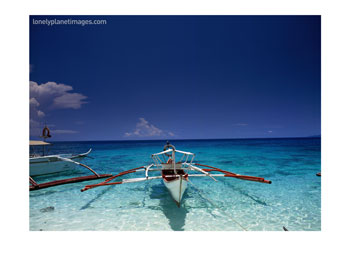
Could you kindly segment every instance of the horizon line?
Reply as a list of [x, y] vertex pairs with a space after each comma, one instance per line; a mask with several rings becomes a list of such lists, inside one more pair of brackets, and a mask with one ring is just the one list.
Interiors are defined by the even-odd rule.
[[64, 140], [50, 141], [53, 142], [109, 142], [113, 141], [120, 142], [144, 141], [181, 141], [198, 140], [196, 141], [205, 140], [239, 140], [260, 139], [287, 139], [308, 138], [321, 138], [321, 135], [313, 135], [311, 136], [304, 136], [284, 137], [258, 137], [238, 138], [206, 138], [194, 139], [192, 138], [186, 139], [139, 139], [123, 140], [119, 139], [114, 139], [92, 140], [94, 139], [86, 140]]

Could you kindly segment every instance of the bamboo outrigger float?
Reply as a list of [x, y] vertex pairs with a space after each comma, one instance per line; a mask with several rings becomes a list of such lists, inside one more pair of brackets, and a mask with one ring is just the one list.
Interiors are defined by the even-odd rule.
[[[179, 208], [184, 193], [187, 187], [187, 183], [189, 182], [189, 177], [209, 177], [215, 181], [217, 181], [214, 177], [228, 177], [257, 182], [271, 184], [271, 182], [260, 177], [247, 176], [234, 173], [210, 166], [197, 163], [193, 164], [193, 161], [195, 154], [188, 152], [176, 150], [174, 146], [168, 143], [167, 143], [162, 152], [156, 153], [151, 156], [154, 162], [152, 164], [131, 169], [110, 177], [103, 182], [96, 184], [88, 185], [81, 189], [82, 192], [96, 187], [129, 183], [133, 183], [157, 179], [163, 179], [164, 185], [166, 186]], [[145, 171], [145, 177], [137, 178], [123, 179], [120, 181], [112, 181], [115, 179], [124, 175], [138, 172]], [[149, 172], [160, 172], [161, 176], [149, 176]], [[182, 155], [180, 161], [176, 162], [176, 154]]]

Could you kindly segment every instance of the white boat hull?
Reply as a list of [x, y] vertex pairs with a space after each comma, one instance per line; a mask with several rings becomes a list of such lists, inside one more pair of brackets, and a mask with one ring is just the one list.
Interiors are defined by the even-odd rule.
[[[50, 155], [52, 156], [48, 156], [34, 157], [30, 158], [30, 176], [35, 176], [51, 174], [68, 171], [75, 170], [77, 167], [77, 165], [71, 162], [60, 160], [56, 157], [61, 155]], [[75, 156], [68, 157], [68, 159], [70, 159], [76, 162], [80, 162], [83, 158], [85, 158], [90, 151], [87, 153]], [[62, 155], [62, 157], [66, 157], [64, 156]]]
[[163, 181], [165, 185], [169, 191], [172, 197], [179, 207], [184, 193], [187, 187], [188, 180], [183, 177], [182, 176], [182, 181], [180, 178], [174, 179], [176, 180], [167, 181], [163, 179]]

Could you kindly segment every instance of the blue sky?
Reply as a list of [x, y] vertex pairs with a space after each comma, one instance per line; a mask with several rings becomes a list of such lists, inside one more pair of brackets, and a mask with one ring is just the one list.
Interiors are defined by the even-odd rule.
[[[235, 138], [294, 137], [319, 135], [321, 122], [321, 16], [105, 16], [101, 17], [83, 16], [30, 16], [30, 102], [31, 138], [36, 138], [45, 122], [52, 129], [53, 140], [119, 140]], [[106, 19], [107, 25], [33, 25], [33, 19]]]

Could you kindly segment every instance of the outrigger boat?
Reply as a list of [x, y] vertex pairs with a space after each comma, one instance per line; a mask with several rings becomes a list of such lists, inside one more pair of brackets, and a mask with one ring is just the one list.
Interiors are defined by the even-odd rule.
[[[30, 154], [30, 168], [29, 183], [30, 181], [29, 190], [32, 191], [64, 184], [73, 183], [84, 181], [93, 180], [104, 178], [112, 176], [111, 174], [98, 174], [88, 166], [79, 162], [87, 156], [91, 152], [91, 148], [88, 152], [81, 154], [75, 155], [67, 154], [47, 155], [45, 149], [46, 146], [51, 144], [45, 141], [45, 139], [51, 137], [49, 129], [45, 126], [42, 137], [44, 141], [30, 141], [30, 147], [32, 151]], [[94, 175], [85, 176], [70, 178], [48, 182], [38, 184], [32, 177], [33, 176], [52, 174], [73, 170], [79, 166], [81, 166], [91, 171]], [[42, 147], [42, 154], [33, 153], [34, 147]]]
[[[260, 177], [247, 176], [234, 173], [214, 167], [193, 162], [195, 155], [194, 153], [176, 150], [174, 146], [168, 143], [164, 147], [163, 151], [158, 153], [152, 154], [153, 163], [149, 165], [131, 169], [110, 177], [103, 182], [96, 184], [88, 185], [81, 189], [82, 192], [96, 187], [121, 184], [126, 183], [133, 183], [157, 179], [162, 179], [164, 184], [169, 191], [169, 192], [179, 208], [180, 204], [189, 181], [189, 177], [209, 177], [215, 181], [217, 181], [214, 177], [228, 177], [257, 182], [271, 184], [271, 182]], [[121, 176], [132, 173], [140, 172], [145, 171], [145, 177], [125, 179], [115, 182], [113, 180]], [[160, 172], [161, 176], [149, 176], [149, 172]], [[179, 155], [180, 160], [176, 163], [176, 155]]]
[[[36, 176], [41, 175], [52, 174], [76, 169], [76, 163], [79, 162], [87, 156], [91, 152], [90, 148], [88, 152], [76, 155], [69, 154], [65, 154], [47, 155], [46, 147], [51, 144], [46, 141], [47, 138], [51, 138], [50, 129], [45, 125], [42, 132], [42, 137], [44, 141], [37, 141], [31, 140], [29, 144], [30, 146], [30, 176]], [[42, 150], [41, 154], [36, 153], [34, 148], [41, 148]]]
[[[88, 149], [90, 150], [85, 153], [74, 155], [70, 154], [44, 155], [45, 150], [43, 150], [43, 155], [33, 154], [30, 155], [30, 176], [35, 176], [51, 174], [68, 171], [73, 170], [77, 167], [75, 161], [76, 162], [80, 162], [90, 153], [92, 149]], [[40, 146], [44, 147], [51, 144], [44, 141], [30, 141], [30, 147]], [[74, 162], [70, 162], [69, 160], [73, 160]]]

